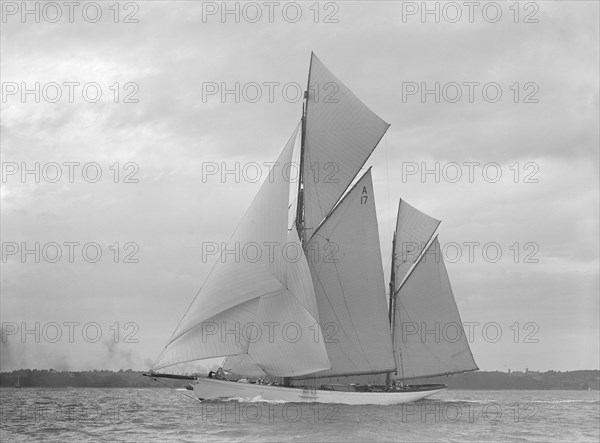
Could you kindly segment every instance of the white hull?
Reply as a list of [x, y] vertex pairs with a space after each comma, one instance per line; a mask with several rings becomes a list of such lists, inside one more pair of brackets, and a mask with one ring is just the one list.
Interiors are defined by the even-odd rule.
[[311, 402], [326, 403], [391, 405], [417, 401], [445, 389], [437, 387], [430, 390], [407, 391], [371, 392], [357, 392], [339, 391], [317, 390], [236, 382], [203, 378], [199, 378], [194, 383], [194, 391], [196, 396], [202, 400], [234, 399], [291, 402]]

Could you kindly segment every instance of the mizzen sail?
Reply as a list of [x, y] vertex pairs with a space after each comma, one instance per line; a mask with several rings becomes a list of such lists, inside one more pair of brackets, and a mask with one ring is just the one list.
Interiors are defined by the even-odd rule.
[[477, 369], [461, 320], [450, 283], [437, 238], [435, 238], [420, 259], [395, 296], [394, 347], [400, 377], [407, 379], [464, 372]]

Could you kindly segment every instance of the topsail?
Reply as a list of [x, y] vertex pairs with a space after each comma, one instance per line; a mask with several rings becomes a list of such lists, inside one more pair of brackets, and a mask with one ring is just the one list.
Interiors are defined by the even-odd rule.
[[425, 247], [429, 242], [441, 222], [416, 209], [405, 201], [400, 200], [397, 217], [397, 229], [396, 233], [397, 239], [394, 245], [394, 286], [399, 287], [411, 268], [418, 260]]
[[364, 104], [312, 54], [308, 85], [306, 109], [306, 124], [303, 162], [304, 206], [305, 210], [304, 219], [305, 238], [311, 238], [321, 221], [326, 217], [360, 170], [387, 130], [389, 125], [374, 113]]

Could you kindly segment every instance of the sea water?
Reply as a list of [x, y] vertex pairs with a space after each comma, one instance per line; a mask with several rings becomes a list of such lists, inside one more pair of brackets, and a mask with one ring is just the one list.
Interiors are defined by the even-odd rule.
[[332, 441], [341, 442], [364, 441], [527, 441], [600, 441], [599, 391], [446, 390], [420, 402], [391, 406], [264, 402], [259, 398], [243, 401], [215, 402], [202, 403], [195, 399], [191, 391], [168, 389], [87, 389], [6, 388], [0, 390], [1, 409], [0, 438], [2, 442], [38, 441], [49, 442], [119, 441], [134, 442], [261, 441]]

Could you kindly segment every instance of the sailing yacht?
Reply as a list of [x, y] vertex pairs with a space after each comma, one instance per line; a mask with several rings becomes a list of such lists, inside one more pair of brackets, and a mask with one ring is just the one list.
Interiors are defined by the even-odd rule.
[[[224, 250], [228, 252], [217, 262], [150, 371], [148, 376], [191, 379], [195, 394], [200, 400], [236, 398], [280, 401], [386, 405], [416, 401], [445, 389], [445, 384], [411, 385], [411, 380], [478, 370], [466, 338], [436, 235], [440, 222], [401, 200], [397, 214], [388, 296], [384, 279], [371, 169], [356, 177], [390, 126], [359, 100], [313, 53], [301, 119]], [[219, 372], [206, 377], [169, 374], [166, 369], [218, 357], [223, 359]], [[385, 376], [386, 384], [323, 384], [328, 378], [343, 379], [350, 376]], [[297, 177], [292, 178], [289, 165], [299, 165]]]

